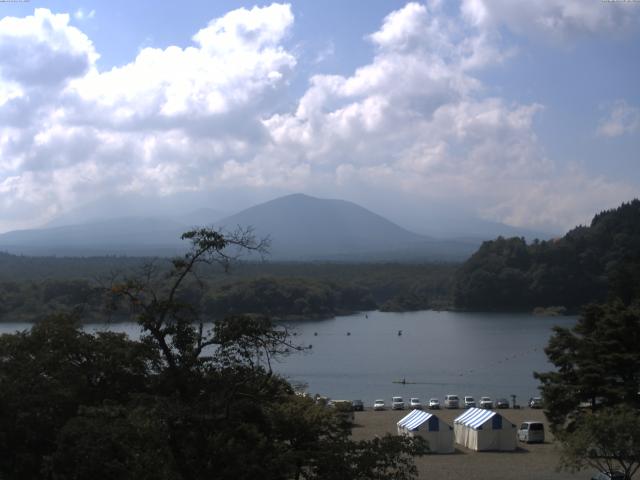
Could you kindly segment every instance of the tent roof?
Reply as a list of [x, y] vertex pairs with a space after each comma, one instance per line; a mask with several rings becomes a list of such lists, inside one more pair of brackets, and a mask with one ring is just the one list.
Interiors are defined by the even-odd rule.
[[413, 430], [417, 428], [429, 420], [434, 414], [415, 409], [417, 410], [414, 410], [397, 422], [398, 427], [404, 427], [409, 430]]
[[470, 409], [455, 419], [453, 423], [460, 424], [470, 427], [470, 428], [477, 429], [489, 420], [495, 416], [500, 414], [494, 411], [484, 409], [476, 408], [470, 408]]

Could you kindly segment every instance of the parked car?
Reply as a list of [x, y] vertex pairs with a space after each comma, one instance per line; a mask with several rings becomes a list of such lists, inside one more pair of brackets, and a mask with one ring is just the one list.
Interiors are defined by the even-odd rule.
[[541, 397], [533, 397], [529, 402], [529, 407], [531, 408], [538, 409], [543, 408], [543, 402]]
[[410, 408], [415, 409], [422, 409], [422, 405], [419, 398], [415, 398], [415, 397], [410, 399]]
[[386, 407], [385, 404], [384, 400], [380, 399], [378, 399], [374, 401], [373, 408], [374, 411], [378, 411], [385, 410]]
[[444, 407], [448, 409], [455, 409], [459, 408], [459, 399], [457, 395], [456, 395], [449, 394], [445, 396], [444, 405]]
[[614, 471], [612, 472], [607, 472], [605, 473], [601, 472], [596, 474], [591, 477], [591, 480], [625, 480], [625, 476], [623, 472], [618, 471]]
[[503, 398], [499, 398], [501, 399], [496, 400], [495, 404], [495, 408], [500, 409], [507, 409], [509, 408], [509, 404], [507, 400]]
[[480, 408], [487, 409], [492, 409], [493, 407], [493, 403], [490, 397], [484, 396], [480, 398]]
[[404, 410], [405, 406], [404, 401], [402, 397], [396, 396], [397, 397], [392, 397], [392, 410]]
[[435, 398], [431, 398], [429, 401], [428, 406], [429, 409], [440, 409], [440, 404], [439, 399]]
[[363, 400], [353, 400], [352, 402], [353, 410], [356, 411], [363, 411], [364, 409], [364, 405], [362, 401]]
[[544, 443], [545, 439], [544, 425], [540, 422], [532, 421], [529, 421], [522, 423], [520, 427], [517, 432], [517, 437], [519, 441], [527, 443]]
[[476, 403], [474, 397], [468, 395], [464, 397], [464, 408], [474, 408], [476, 407]]

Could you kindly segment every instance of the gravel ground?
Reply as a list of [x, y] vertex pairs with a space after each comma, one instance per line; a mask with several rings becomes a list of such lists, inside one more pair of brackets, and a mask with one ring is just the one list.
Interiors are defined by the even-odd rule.
[[[544, 479], [555, 480], [590, 479], [593, 471], [583, 471], [575, 474], [557, 471], [559, 460], [559, 453], [548, 428], [548, 424], [542, 410], [526, 409], [515, 410], [511, 409], [499, 411], [505, 418], [517, 426], [524, 421], [541, 421], [545, 424], [546, 442], [542, 444], [519, 444], [519, 448], [514, 452], [474, 452], [456, 444], [456, 451], [452, 454], [438, 454], [428, 455], [416, 460], [420, 473], [419, 479], [440, 479], [471, 480], [479, 479], [504, 480], [510, 479], [523, 480]], [[410, 411], [378, 411], [366, 410], [362, 412], [356, 412], [355, 423], [352, 434], [354, 439], [368, 439], [387, 433], [397, 434], [396, 423]], [[461, 414], [464, 410], [441, 410], [433, 412], [443, 421], [452, 426], [454, 418]]]

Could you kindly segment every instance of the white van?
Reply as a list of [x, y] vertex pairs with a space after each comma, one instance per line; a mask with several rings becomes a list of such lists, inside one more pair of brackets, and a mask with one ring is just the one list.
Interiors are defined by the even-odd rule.
[[544, 426], [541, 422], [530, 421], [522, 423], [517, 433], [518, 439], [519, 441], [529, 443], [544, 443], [545, 439]]
[[444, 407], [448, 409], [455, 409], [459, 408], [459, 399], [457, 395], [456, 395], [449, 394], [445, 396], [444, 405]]
[[392, 397], [392, 410], [404, 410], [405, 406], [404, 401], [402, 397], [396, 396], [398, 397]]

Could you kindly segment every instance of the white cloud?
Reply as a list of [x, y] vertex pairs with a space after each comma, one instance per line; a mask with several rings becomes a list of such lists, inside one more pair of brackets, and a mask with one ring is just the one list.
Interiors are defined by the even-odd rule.
[[[380, 30], [368, 37], [377, 49], [372, 62], [357, 69], [351, 76], [321, 75], [313, 77], [295, 112], [274, 115], [263, 122], [272, 136], [275, 148], [311, 163], [315, 175], [329, 176], [342, 191], [356, 190], [413, 196], [420, 205], [434, 199], [472, 205], [477, 212], [488, 218], [523, 226], [562, 229], [585, 213], [576, 204], [611, 204], [612, 199], [624, 200], [631, 190], [599, 179], [593, 180], [580, 172], [563, 170], [548, 158], [535, 133], [535, 118], [544, 111], [543, 105], [511, 103], [497, 97], [485, 98], [483, 85], [473, 72], [486, 66], [502, 62], [509, 53], [501, 51], [486, 29], [444, 17], [438, 6], [412, 3], [386, 17]], [[480, 24], [482, 11], [477, 13]]]
[[640, 27], [640, 10], [631, 5], [626, 5], [622, 2], [587, 1], [581, 0], [547, 0], [525, 1], [501, 0], [463, 0], [461, 10], [464, 16], [477, 27], [488, 28], [504, 25], [516, 34], [522, 34], [547, 41], [566, 42], [585, 35], [607, 36], [620, 34]]
[[514, 183], [508, 186], [505, 194], [492, 205], [484, 208], [484, 214], [487, 218], [496, 219], [515, 226], [536, 226], [565, 231], [577, 225], [588, 225], [596, 212], [619, 206], [622, 201], [626, 201], [637, 196], [637, 190], [629, 185], [614, 182], [602, 177], [591, 177], [579, 168], [570, 167], [554, 176], [544, 177], [525, 183]]
[[103, 73], [95, 71], [73, 83], [70, 92], [79, 95], [83, 102], [93, 104], [92, 115], [104, 111], [103, 118], [129, 129], [132, 122], [156, 121], [174, 117], [197, 117], [224, 114], [247, 105], [268, 91], [281, 85], [287, 72], [295, 66], [295, 58], [280, 45], [293, 21], [289, 6], [273, 4], [269, 7], [237, 10], [211, 22], [192, 37], [197, 46], [184, 48], [172, 46], [165, 49], [145, 48], [140, 51], [134, 62]]
[[79, 21], [96, 18], [95, 17], [96, 11], [93, 9], [87, 12], [84, 8], [80, 8], [74, 12], [74, 18]]
[[[494, 3], [487, 1], [465, 1], [465, 18], [448, 17], [439, 2], [411, 3], [385, 17], [379, 30], [366, 37], [374, 51], [371, 61], [355, 69], [351, 75], [314, 75], [293, 110], [282, 109], [281, 102], [297, 58], [285, 47], [294, 19], [289, 5], [235, 10], [210, 22], [195, 34], [191, 46], [144, 47], [131, 62], [103, 72], [95, 66], [98, 56], [88, 36], [69, 24], [69, 16], [38, 9], [31, 17], [0, 19], [0, 212], [0, 230], [37, 225], [75, 205], [122, 194], [166, 195], [219, 190], [310, 191], [348, 196], [348, 192], [365, 191], [376, 197], [400, 194], [422, 204], [432, 199], [464, 203], [487, 217], [521, 225], [563, 227], [575, 219], [581, 205], [610, 205], [614, 198], [625, 199], [629, 189], [577, 171], [564, 171], [548, 158], [535, 133], [536, 118], [546, 114], [543, 106], [534, 102], [522, 104], [488, 94], [477, 72], [506, 60], [511, 52], [501, 49], [498, 35], [486, 26], [495, 21]], [[633, 123], [622, 113], [623, 132]], [[34, 54], [24, 63], [17, 52]]]
[[630, 105], [625, 100], [618, 100], [610, 106], [609, 110], [606, 116], [602, 118], [598, 127], [597, 132], [599, 135], [607, 137], [615, 137], [633, 133], [640, 132], [640, 108]]
[[[287, 74], [296, 64], [295, 58], [282, 44], [293, 21], [290, 6], [275, 4], [265, 8], [239, 9], [213, 20], [193, 36], [194, 45], [184, 48], [173, 46], [164, 49], [144, 48], [131, 63], [103, 72], [98, 71], [95, 62], [98, 56], [87, 36], [69, 24], [69, 15], [36, 8], [34, 15], [23, 18], [4, 17], [0, 23], [0, 120], [7, 123], [0, 136], [0, 203], [5, 221], [0, 227], [36, 225], [77, 203], [123, 192], [138, 192], [167, 194], [210, 187], [230, 157], [254, 154], [264, 136], [260, 113], [286, 85]], [[77, 11], [76, 18], [88, 18], [93, 14]]]
[[334, 56], [335, 54], [335, 43], [331, 40], [326, 43], [326, 45], [319, 51], [318, 51], [313, 62], [316, 65], [321, 63]]
[[69, 25], [69, 14], [52, 14], [48, 9], [35, 9], [34, 14], [23, 18], [7, 17], [0, 19], [0, 77], [3, 81], [15, 82], [26, 88], [40, 86], [57, 86], [70, 79], [84, 75], [98, 58], [92, 43], [87, 36], [78, 29]]

